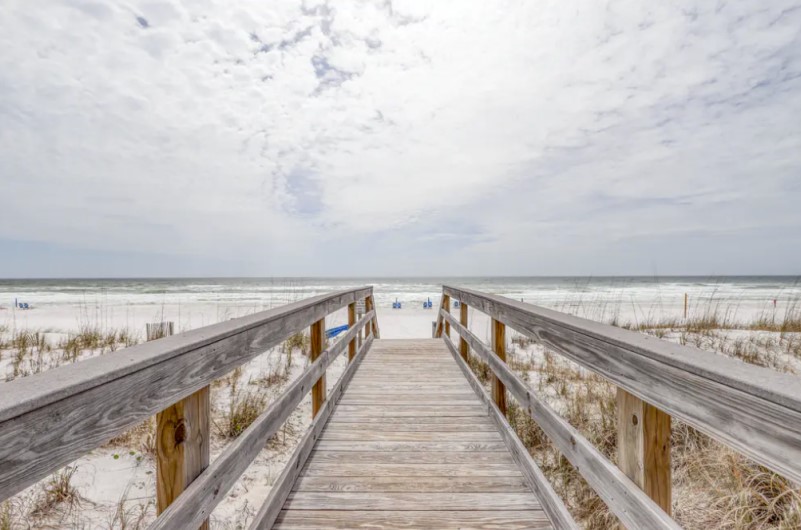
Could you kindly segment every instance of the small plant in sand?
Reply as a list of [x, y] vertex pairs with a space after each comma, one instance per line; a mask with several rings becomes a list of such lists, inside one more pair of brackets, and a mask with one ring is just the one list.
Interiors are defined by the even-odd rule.
[[156, 444], [156, 421], [155, 417], [151, 417], [129, 430], [111, 439], [106, 445], [106, 447], [119, 447], [132, 448], [155, 457], [157, 451]]
[[294, 349], [300, 350], [303, 355], [308, 355], [310, 350], [311, 340], [309, 334], [302, 332], [298, 332], [288, 338], [282, 345], [282, 351], [287, 354], [291, 353]]
[[222, 436], [228, 438], [236, 438], [249, 427], [262, 412], [265, 408], [267, 401], [266, 397], [258, 391], [247, 390], [232, 393], [228, 409], [223, 416], [222, 421], [217, 427], [218, 433]]
[[12, 506], [10, 501], [6, 501], [0, 504], [0, 530], [12, 530], [13, 526], [13, 519]]
[[236, 438], [253, 423], [265, 408], [267, 401], [267, 397], [257, 390], [248, 389], [240, 390], [239, 386], [242, 371], [240, 366], [224, 379], [230, 386], [228, 407], [219, 422], [214, 422], [217, 433], [221, 436], [227, 438]]
[[30, 514], [36, 518], [45, 517], [52, 513], [57, 508], [63, 508], [66, 512], [70, 512], [74, 508], [80, 504], [81, 498], [77, 490], [71, 483], [73, 476], [78, 468], [74, 466], [67, 466], [62, 470], [51, 476], [49, 480], [44, 484], [42, 491], [35, 504]]
[[111, 515], [108, 525], [109, 528], [123, 530], [138, 530], [144, 527], [144, 521], [154, 503], [152, 499], [149, 500], [144, 504], [140, 502], [133, 503], [128, 499], [129, 491], [127, 487], [115, 507], [115, 511]]

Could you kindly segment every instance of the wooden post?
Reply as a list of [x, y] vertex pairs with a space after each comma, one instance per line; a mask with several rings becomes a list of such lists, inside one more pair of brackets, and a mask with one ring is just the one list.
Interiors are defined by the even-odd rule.
[[[356, 306], [355, 302], [348, 305], [348, 325], [350, 330], [354, 326], [357, 321], [356, 318]], [[349, 343], [348, 350], [348, 359], [350, 363], [353, 360], [356, 354], [357, 349], [356, 341], [356, 337]]]
[[[450, 314], [450, 295], [443, 295], [442, 305], [444, 310]], [[450, 338], [450, 322], [446, 320], [444, 324], [444, 330], [446, 335]]]
[[670, 450], [671, 416], [618, 387], [617, 394], [618, 418], [618, 460], [620, 469], [669, 515], [671, 514], [672, 492], [671, 459]]
[[[493, 350], [498, 357], [504, 362], [506, 361], [506, 352], [505, 325], [499, 321], [492, 319], [492, 330], [491, 335]], [[492, 394], [493, 400], [502, 414], [506, 415], [507, 410], [506, 391], [505, 387], [498, 377], [493, 374], [492, 379]]]
[[[325, 324], [324, 318], [311, 325], [310, 331], [311, 343], [311, 352], [310, 359], [313, 363], [324, 350]], [[314, 385], [312, 389], [312, 418], [316, 416], [326, 400], [326, 374], [324, 373]]]
[[[468, 305], [461, 301], [460, 306], [460, 323], [464, 328], [468, 328]], [[466, 360], [468, 359], [469, 346], [466, 340], [460, 335], [460, 353], [462, 357]]]
[[[208, 386], [201, 389], [157, 414], [156, 448], [157, 452], [156, 474], [157, 494], [157, 513], [162, 513], [189, 485], [209, 464], [210, 432], [210, 395]], [[153, 340], [166, 336], [172, 335], [174, 328], [172, 321], [156, 324], [147, 324], [146, 329], [148, 340]], [[204, 521], [200, 528], [204, 530], [208, 530], [208, 521]]]
[[[370, 296], [365, 298], [365, 312], [368, 313], [372, 310], [372, 300]], [[371, 332], [371, 322], [367, 322], [364, 327], [365, 333], [365, 341], [369, 339]]]
[[[373, 316], [368, 324], [371, 329], [375, 339], [380, 338], [380, 333], [378, 327], [377, 319]], [[373, 295], [368, 295], [365, 300], [366, 311], [370, 311], [374, 309], [374, 300]]]
[[684, 319], [687, 319], [688, 313], [688, 295], [686, 292], [684, 295]]

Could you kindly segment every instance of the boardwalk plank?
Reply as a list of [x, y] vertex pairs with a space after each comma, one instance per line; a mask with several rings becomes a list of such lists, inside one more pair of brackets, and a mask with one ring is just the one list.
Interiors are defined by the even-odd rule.
[[317, 530], [321, 528], [340, 529], [351, 529], [356, 528], [393, 530], [425, 528], [444, 530], [540, 530], [553, 528], [541, 510], [492, 511], [374, 511], [288, 510], [280, 513], [275, 529], [288, 530]]
[[[441, 340], [376, 340], [369, 354], [361, 363], [316, 442], [280, 512], [274, 528], [387, 528], [512, 528], [552, 528], [538, 500], [515, 462], [485, 403], [478, 397]], [[274, 504], [271, 509], [278, 510], [282, 506]]]
[[[481, 506], [485, 509], [500, 510], [535, 510], [540, 509], [539, 503], [531, 493], [484, 492], [476, 493], [460, 492], [456, 493], [412, 492], [292, 492], [286, 502], [284, 509], [309, 510], [458, 510], [468, 511], [474, 510], [476, 506]], [[409, 482], [414, 482], [414, 477], [408, 477]]]
[[324, 477], [306, 476], [299, 479], [294, 486], [294, 491], [329, 491], [376, 492], [492, 492], [521, 493], [530, 491], [523, 477], [442, 477], [438, 476], [418, 477]]

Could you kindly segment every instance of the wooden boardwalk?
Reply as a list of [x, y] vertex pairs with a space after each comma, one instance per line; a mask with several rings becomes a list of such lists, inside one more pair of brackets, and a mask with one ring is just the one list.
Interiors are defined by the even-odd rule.
[[282, 529], [355, 528], [473, 528], [544, 529], [552, 526], [514, 461], [495, 424], [488, 415], [488, 408], [477, 396], [442, 340], [424, 339], [420, 340], [376, 340], [340, 399], [284, 505], [274, 527]]
[[[514, 431], [507, 418], [507, 398], [533, 421], [626, 529], [681, 530], [670, 514], [678, 500], [672, 497], [671, 420], [676, 418], [788, 480], [801, 483], [801, 387], [798, 377], [605, 324], [601, 324], [493, 294], [444, 285], [432, 340], [382, 340], [371, 286], [361, 286], [323, 294], [272, 309], [169, 336], [1, 384], [0, 399], [0, 503], [47, 477], [157, 414], [157, 517], [148, 530], [205, 529], [217, 506], [306, 397], [311, 394], [313, 419], [250, 525], [250, 530], [277, 528], [448, 529], [580, 528], [548, 481]], [[617, 459], [614, 463], [559, 414], [506, 363], [507, 327], [617, 386]], [[310, 363], [237, 439], [210, 460], [209, 386], [220, 378], [306, 329], [311, 339]], [[348, 330], [325, 348], [326, 318], [347, 307]], [[481, 312], [491, 319], [491, 345], [470, 331], [468, 310]], [[493, 389], [489, 394], [466, 361], [478, 358], [488, 366]], [[326, 369], [347, 351], [348, 363], [332, 386], [327, 386]], [[452, 300], [459, 302], [459, 318], [450, 312]]]

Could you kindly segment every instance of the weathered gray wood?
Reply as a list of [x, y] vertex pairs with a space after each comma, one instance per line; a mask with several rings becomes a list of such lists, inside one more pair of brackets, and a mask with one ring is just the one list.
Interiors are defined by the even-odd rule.
[[[429, 339], [425, 341], [376, 341], [370, 354], [353, 377], [343, 398], [329, 419], [293, 488], [295, 492], [287, 498], [278, 528], [295, 512], [328, 513], [326, 520], [314, 519], [318, 527], [362, 527], [362, 511], [410, 511], [404, 522], [413, 528], [424, 512], [446, 513], [450, 520], [443, 526], [454, 524], [466, 528], [474, 526], [473, 514], [478, 511], [506, 512], [513, 509], [528, 516], [539, 511], [540, 502], [527, 486], [511, 455], [488, 415], [488, 409], [474, 393], [471, 401], [464, 399], [465, 393], [473, 391], [442, 342]], [[359, 382], [379, 382], [379, 388], [361, 396], [381, 397], [385, 388], [392, 392], [395, 385], [414, 379], [419, 372], [424, 387], [413, 395], [406, 391], [407, 403], [380, 398], [386, 402], [343, 403]], [[446, 359], [459, 371], [446, 378], [453, 381], [461, 379], [461, 400], [445, 404], [439, 397], [453, 394], [438, 387], [443, 378], [428, 362]], [[362, 371], [368, 362], [377, 368], [396, 356], [414, 357], [415, 371], [400, 366]], [[392, 517], [374, 525], [378, 527], [393, 527]], [[530, 519], [530, 527], [540, 526], [541, 514]], [[433, 528], [440, 528], [442, 520], [429, 516]], [[426, 400], [409, 399], [410, 394]]]
[[174, 335], [174, 322], [170, 321], [165, 322], [151, 323], [146, 323], [146, 340], [150, 341]]
[[478, 463], [470, 465], [460, 464], [373, 464], [368, 467], [344, 464], [316, 463], [309, 462], [301, 472], [301, 476], [356, 476], [360, 477], [383, 476], [443, 476], [453, 477], [458, 476], [520, 476], [520, 472], [515, 462], [503, 463]]
[[251, 524], [250, 529], [268, 529], [272, 527], [295, 481], [318, 440], [319, 436], [338, 401], [372, 344], [373, 338], [369, 337], [354, 356], [350, 357], [350, 347], [354, 344], [353, 340], [349, 341], [349, 365], [332, 388], [330, 394], [316, 417], [301, 439], [278, 479], [273, 485], [267, 498]]
[[[210, 452], [210, 387], [206, 386], [193, 394], [168, 407], [156, 415], [156, 505], [157, 513], [162, 513], [209, 464]], [[148, 341], [174, 335], [174, 322], [162, 322], [146, 325], [146, 335]], [[200, 525], [200, 530], [208, 530], [210, 523], [206, 520]]]
[[370, 293], [371, 288], [359, 288], [315, 297], [296, 303], [135, 346], [73, 364], [63, 366], [4, 384], [0, 398], [0, 499], [7, 498], [170, 405], [191, 394], [282, 341], [288, 336], [326, 315]]
[[483, 425], [492, 424], [487, 416], [388, 416], [384, 415], [374, 416], [364, 416], [342, 415], [335, 412], [329, 420], [330, 423], [360, 423], [364, 425], [376, 425], [397, 423], [398, 424], [407, 424], [411, 423], [437, 425]]
[[[593, 489], [627, 528], [636, 529], [644, 528], [655, 529], [677, 529], [681, 527], [619, 469], [605, 458], [595, 447], [546, 403], [529, 391], [524, 382], [474, 335], [449, 316], [443, 314], [443, 318], [452, 320], [452, 324], [460, 335], [465, 338], [473, 350], [489, 364], [493, 371], [522, 406], [537, 423], [554, 444], [579, 472]], [[458, 357], [458, 351], [452, 343], [446, 342], [454, 357]]]
[[384, 407], [380, 407], [368, 405], [340, 405], [337, 410], [337, 418], [350, 417], [383, 417], [387, 416], [394, 417], [420, 416], [435, 417], [444, 416], [448, 417], [459, 416], [486, 416], [487, 413], [485, 408], [475, 404], [469, 405], [451, 405], [447, 407], [437, 406], [409, 405], [402, 407], [388, 406]]
[[[490, 416], [495, 422], [507, 448], [518, 465], [528, 485], [537, 496], [546, 514], [557, 529], [578, 530], [579, 526], [575, 522], [567, 508], [531, 456], [502, 412], [488, 395], [481, 384], [468, 366], [460, 348], [458, 354], [452, 342], [448, 339], [444, 339], [454, 358], [476, 394], [488, 408]], [[467, 338], [460, 333], [460, 339], [466, 342]], [[461, 328], [456, 328], [458, 333]]]
[[322, 528], [348, 530], [356, 528], [365, 529], [401, 530], [424, 528], [442, 530], [543, 530], [553, 528], [542, 510], [487, 511], [349, 511], [345, 514], [332, 510], [290, 510], [281, 512], [275, 528], [282, 530], [318, 530]]
[[338, 341], [320, 355], [299, 378], [292, 383], [280, 397], [263, 413], [235, 440], [228, 445], [225, 449], [211, 464], [184, 492], [168, 509], [164, 511], [150, 527], [150, 530], [194, 527], [208, 516], [262, 449], [271, 436], [275, 434], [330, 364], [346, 349], [349, 342], [358, 333], [358, 329], [366, 325], [373, 316], [373, 312], [369, 312]]
[[801, 378], [752, 365], [694, 348], [675, 344], [652, 337], [504, 298], [467, 289], [444, 286], [444, 293], [490, 315], [548, 348], [605, 377], [621, 388], [733, 448], [772, 470], [801, 483]]
[[407, 477], [300, 477], [293, 486], [293, 491], [389, 492], [475, 492], [503, 492], [507, 493], [520, 492], [530, 492], [529, 486], [522, 477], [450, 477], [424, 476], [411, 480]]
[[[338, 441], [353, 441], [358, 434], [358, 440], [365, 441], [385, 441], [398, 442], [402, 441], [417, 442], [436, 442], [446, 439], [462, 442], [470, 441], [481, 442], [502, 441], [494, 425], [487, 425], [485, 430], [461, 430], [455, 431], [441, 430], [413, 430], [409, 429], [403, 430], [372, 430], [347, 432], [343, 431], [332, 431], [326, 430], [319, 440]], [[420, 427], [431, 427], [424, 425]]]
[[333, 451], [319, 450], [315, 448], [309, 460], [309, 465], [324, 464], [343, 464], [363, 466], [370, 466], [374, 464], [461, 464], [472, 465], [478, 463], [512, 463], [511, 456], [507, 451], [499, 452], [438, 452], [420, 451], [416, 452], [368, 451]]
[[411, 511], [430, 510], [455, 510], [470, 511], [479, 506], [488, 509], [504, 511], [509, 510], [538, 510], [540, 506], [535, 497], [528, 492], [521, 493], [499, 492], [458, 492], [454, 493], [414, 492], [293, 492], [289, 496], [283, 509], [288, 510], [407, 510]]
[[345, 441], [325, 440], [318, 440], [314, 450], [321, 451], [332, 451], [341, 452], [352, 451], [363, 452], [367, 451], [380, 452], [464, 452], [468, 453], [475, 452], [507, 452], [507, 447], [502, 441], [487, 442], [453, 441], [447, 438], [450, 441], [430, 442], [414, 442], [400, 441], [396, 442], [380, 441], [362, 441], [355, 436], [352, 440]]

